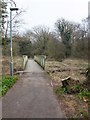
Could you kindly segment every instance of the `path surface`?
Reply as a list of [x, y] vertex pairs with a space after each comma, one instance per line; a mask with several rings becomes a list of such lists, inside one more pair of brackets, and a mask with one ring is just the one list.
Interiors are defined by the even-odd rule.
[[22, 75], [20, 80], [14, 85], [4, 97], [2, 101], [2, 114], [3, 118], [64, 118], [64, 116], [60, 108], [57, 100], [55, 94], [54, 96], [53, 90], [50, 84], [50, 81], [48, 76], [36, 62], [33, 61], [35, 60], [29, 60], [24, 74]]

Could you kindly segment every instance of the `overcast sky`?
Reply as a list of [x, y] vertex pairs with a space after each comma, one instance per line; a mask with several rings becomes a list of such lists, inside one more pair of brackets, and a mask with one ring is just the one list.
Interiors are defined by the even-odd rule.
[[64, 18], [68, 20], [77, 22], [81, 22], [82, 19], [87, 18], [88, 14], [88, 1], [90, 0], [13, 0], [16, 2], [17, 6], [17, 7], [21, 9], [21, 8], [25, 10], [26, 12], [22, 14], [21, 18], [25, 24], [22, 25], [21, 30], [24, 31], [28, 29], [30, 29], [35, 26], [42, 25], [44, 25], [50, 27], [52, 29], [54, 27], [54, 23], [55, 23], [57, 19], [62, 18]]

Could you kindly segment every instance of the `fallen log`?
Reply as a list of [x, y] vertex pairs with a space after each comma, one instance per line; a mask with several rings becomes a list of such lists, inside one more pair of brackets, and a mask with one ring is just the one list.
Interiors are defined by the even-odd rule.
[[67, 93], [72, 94], [73, 93], [74, 94], [79, 92], [78, 89], [77, 90], [75, 86], [79, 84], [79, 80], [76, 79], [71, 77], [71, 76], [68, 77], [61, 80], [62, 86], [62, 88], [67, 88]]
[[67, 77], [61, 80], [63, 88], [64, 87], [65, 87], [69, 85], [68, 83], [68, 79], [69, 81], [71, 77], [69, 77], [71, 76]]
[[69, 76], [61, 80], [63, 88], [64, 87], [70, 86], [71, 87], [76, 84], [79, 83], [79, 80], [76, 79], [71, 77], [72, 76]]
[[16, 75], [18, 74], [21, 75], [25, 72], [23, 71], [17, 71], [13, 74]]

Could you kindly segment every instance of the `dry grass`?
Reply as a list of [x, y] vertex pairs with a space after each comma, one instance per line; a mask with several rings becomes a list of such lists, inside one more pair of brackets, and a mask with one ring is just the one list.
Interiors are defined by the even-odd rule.
[[88, 65], [88, 62], [83, 60], [78, 59], [80, 60], [74, 59], [65, 59], [65, 60], [61, 62], [53, 61], [46, 61], [46, 70], [50, 75], [52, 77], [53, 81], [55, 84], [59, 84], [60, 85], [61, 84], [61, 80], [69, 76], [70, 76], [75, 79], [80, 81], [81, 83], [85, 81], [86, 79], [85, 74], [82, 73], [85, 72], [86, 69]]
[[[10, 57], [8, 57], [4, 56], [3, 58], [2, 56], [2, 74], [5, 75], [10, 74]], [[22, 70], [22, 63], [23, 61], [22, 57], [20, 57], [16, 56], [18, 57], [13, 57], [13, 62], [14, 68], [14, 72], [20, 70]]]
[[[61, 108], [68, 118], [83, 118], [84, 116], [84, 118], [88, 116], [89, 112], [88, 114], [88, 104], [85, 102], [81, 100], [74, 95], [66, 95], [68, 94], [64, 95], [61, 97], [60, 97], [59, 101]], [[88, 120], [88, 118], [86, 119]]]
[[[65, 60], [61, 62], [53, 61], [46, 61], [46, 71], [48, 72], [52, 79], [53, 85], [55, 88], [59, 86], [61, 86], [61, 81], [62, 79], [67, 77], [70, 76], [77, 80], [79, 80], [81, 83], [85, 81], [86, 79], [85, 74], [80, 74], [84, 72], [85, 72], [85, 71], [88, 66], [88, 62], [83, 60], [77, 59], [79, 60], [75, 59], [65, 59]], [[68, 118], [84, 118], [82, 117], [89, 119], [87, 118], [88, 116], [88, 103], [84, 101], [79, 99], [76, 95], [62, 94], [64, 95], [60, 95], [58, 99], [60, 104], [60, 106], [62, 110]]]

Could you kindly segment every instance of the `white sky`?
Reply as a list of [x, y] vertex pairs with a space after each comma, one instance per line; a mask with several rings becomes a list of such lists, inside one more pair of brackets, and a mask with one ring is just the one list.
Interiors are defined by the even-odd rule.
[[57, 19], [62, 18], [64, 18], [68, 20], [77, 22], [81, 22], [82, 19], [87, 18], [88, 14], [88, 1], [90, 0], [14, 0], [16, 3], [18, 8], [21, 8], [25, 10], [26, 12], [21, 15], [21, 20], [22, 18], [24, 23], [21, 27], [20, 30], [24, 31], [28, 29], [30, 29], [35, 26], [42, 25], [48, 26], [48, 27], [52, 28], [54, 27], [54, 23], [55, 23]]

